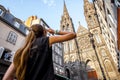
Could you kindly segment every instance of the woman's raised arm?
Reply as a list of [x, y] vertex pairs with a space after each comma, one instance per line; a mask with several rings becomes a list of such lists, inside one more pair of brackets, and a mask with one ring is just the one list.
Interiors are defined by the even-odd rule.
[[13, 63], [11, 63], [11, 65], [9, 67], [2, 80], [13, 80], [15, 76], [15, 68]]
[[50, 36], [49, 39], [49, 44], [52, 45], [54, 43], [67, 41], [75, 38], [76, 37], [76, 33], [72, 32], [62, 31], [55, 31], [51, 29], [50, 29], [48, 30], [47, 31], [53, 34], [55, 33], [59, 34], [55, 36]]

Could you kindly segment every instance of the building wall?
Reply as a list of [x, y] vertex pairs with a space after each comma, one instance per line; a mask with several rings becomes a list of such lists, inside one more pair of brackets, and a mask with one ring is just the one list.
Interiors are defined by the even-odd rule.
[[[111, 32], [110, 29], [113, 30], [109, 27], [110, 25], [108, 25], [108, 23], [106, 21], [107, 20], [107, 16], [104, 17], [104, 15], [109, 15], [105, 13], [105, 9], [104, 9], [104, 6], [101, 5], [100, 7], [98, 2], [99, 2], [99, 0], [97, 0], [94, 2], [95, 8], [96, 8], [96, 12], [97, 12], [98, 20], [100, 24], [101, 32], [105, 41], [105, 43], [106, 43], [107, 47], [108, 47], [109, 51], [116, 65], [117, 64], [117, 58], [116, 58], [116, 35], [115, 35], [116, 33], [114, 33], [114, 37]], [[104, 12], [104, 15], [101, 13]], [[113, 29], [114, 31], [115, 32], [115, 28]], [[107, 5], [107, 4], [104, 4], [104, 5]], [[102, 8], [102, 9], [101, 9]], [[112, 10], [111, 10], [112, 11]], [[109, 19], [108, 19], [109, 20]], [[112, 26], [113, 27], [113, 26]], [[113, 32], [113, 31], [112, 31]]]
[[[116, 64], [114, 63], [117, 63], [116, 54], [115, 46], [114, 42], [112, 42], [111, 34], [110, 29], [109, 27], [108, 29], [108, 26], [105, 20], [107, 20], [106, 15], [107, 14], [103, 12], [105, 11], [103, 5], [101, 4], [108, 5], [106, 4], [105, 4], [101, 1], [103, 0], [95, 0], [94, 3], [96, 5], [93, 5], [93, 3], [91, 3], [87, 0], [85, 0], [88, 5], [83, 6], [87, 8], [84, 8], [88, 10], [88, 11], [89, 12], [84, 12], [86, 13], [85, 16], [85, 17], [89, 17], [87, 18], [86, 19], [86, 20], [88, 24], [88, 28], [92, 26], [93, 27], [95, 27], [91, 29], [91, 28], [89, 29], [92, 34], [93, 32], [93, 36], [95, 41], [96, 50], [98, 55], [98, 57], [100, 60], [101, 65], [103, 69], [103, 73], [104, 73], [107, 79], [118, 79], [118, 73], [116, 68]], [[92, 15], [95, 15], [91, 18], [93, 21], [93, 23], [91, 23], [95, 25], [90, 25], [89, 26], [90, 20], [90, 16], [89, 18], [90, 14], [89, 16], [90, 12], [92, 17]], [[109, 68], [108, 70], [108, 65], [107, 67], [108, 63], [110, 67], [111, 65], [112, 72]], [[90, 9], [91, 10], [92, 8], [93, 12], [93, 13], [89, 11]], [[95, 16], [97, 19], [94, 21]], [[94, 7], [96, 8], [92, 7], [90, 6], [96, 6]], [[98, 35], [95, 34], [97, 33]], [[99, 41], [98, 39], [99, 37]], [[99, 23], [96, 23], [97, 22]], [[102, 79], [102, 76], [101, 77]]]
[[[115, 79], [117, 75], [117, 79], [118, 78], [116, 68], [115, 66], [117, 66], [113, 63], [115, 63], [111, 55], [113, 53], [110, 53], [108, 47], [105, 42], [103, 35], [101, 31], [101, 27], [99, 26], [99, 22], [96, 15], [98, 15], [95, 12], [94, 5], [87, 0], [84, 0], [84, 10], [85, 8], [84, 12], [86, 19], [86, 20], [88, 24], [88, 29], [93, 35], [93, 37], [95, 41], [94, 43], [96, 47], [97, 54], [101, 64], [100, 64], [102, 67], [104, 71], [104, 73], [107, 79]], [[84, 62], [86, 62], [88, 58], [88, 62], [89, 60], [92, 62], [88, 63], [88, 64], [92, 66], [95, 67], [96, 71], [97, 70], [98, 79], [100, 79], [104, 76], [101, 75], [103, 75], [100, 69], [100, 67], [98, 63], [98, 60], [96, 59], [97, 57], [95, 55], [93, 55], [95, 51], [93, 49], [93, 52], [91, 47], [91, 52], [89, 48], [84, 49], [84, 48], [89, 46], [90, 45], [86, 45], [86, 46], [81, 44], [82, 45], [80, 49], [82, 49], [81, 53], [82, 59], [83, 57]], [[79, 38], [81, 38], [80, 42], [78, 42], [78, 46], [80, 43], [88, 44], [90, 42], [86, 43], [88, 42], [85, 42], [90, 40], [84, 40], [87, 39], [87, 34], [83, 36], [82, 35], [77, 38], [81, 37]], [[112, 72], [109, 70], [107, 65], [111, 66]], [[104, 16], [101, 17], [105, 18], [105, 14], [103, 13], [99, 14]], [[80, 32], [84, 33], [84, 29], [83, 31]], [[91, 55], [93, 57], [92, 58], [90, 57]], [[95, 57], [94, 59], [93, 56], [95, 56]], [[86, 50], [89, 49], [89, 51]], [[86, 60], [86, 61], [84, 60], [85, 58]], [[83, 52], [86, 51], [85, 53]], [[101, 0], [100, 1], [101, 3]], [[99, 4], [100, 6], [100, 3]], [[88, 34], [89, 36], [89, 33]], [[87, 54], [88, 53], [90, 54]], [[94, 63], [94, 66], [93, 65]]]
[[[21, 34], [21, 33], [18, 32], [10, 26], [5, 23], [2, 21], [0, 21], [0, 36], [1, 34], [0, 39], [0, 46], [2, 46], [6, 48], [12, 50], [10, 51], [16, 52], [16, 50], [22, 46], [24, 42], [24, 40], [26, 36]], [[9, 34], [11, 31], [15, 33], [17, 36], [16, 43], [15, 44], [11, 44], [11, 43], [7, 41], [7, 39], [9, 35]]]
[[24, 41], [25, 38], [27, 33], [25, 32], [27, 32], [27, 28], [26, 27], [22, 22], [21, 20], [17, 18], [8, 11], [10, 10], [7, 10], [3, 7], [5, 6], [0, 5], [0, 58], [8, 60], [4, 57], [7, 57], [9, 54], [9, 58], [8, 56], [9, 60], [8, 61], [12, 62], [13, 57], [18, 48], [19, 48], [23, 45]]
[[5, 6], [0, 5], [0, 78], [1, 78], [3, 74], [4, 76], [4, 74], [13, 60], [14, 55], [17, 50], [22, 46], [23, 46], [24, 41], [27, 34], [26, 31], [27, 33], [27, 29], [26, 27], [22, 22], [21, 20], [12, 15], [9, 11], [10, 10], [7, 10], [3, 7]]
[[117, 16], [116, 14], [117, 18], [117, 54], [118, 66], [118, 70], [120, 73], [120, 1], [119, 0], [115, 0], [114, 3], [114, 4], [117, 9]]
[[116, 53], [117, 45], [117, 8], [113, 2], [110, 1], [112, 0], [106, 0], [108, 1], [104, 1], [105, 7], [104, 5], [105, 9], [105, 10], [107, 21], [106, 21], [108, 29], [109, 29], [110, 33], [109, 32], [111, 40], [110, 41], [111, 44], [110, 45], [109, 44], [110, 48], [114, 54], [115, 55], [110, 54], [113, 56], [115, 63], [118, 61], [114, 58], [117, 56], [114, 56], [118, 54]]
[[[79, 53], [77, 45], [77, 40], [75, 39], [74, 39], [67, 41], [63, 42], [63, 52], [64, 56], [63, 54], [64, 58], [65, 72], [67, 77], [73, 80], [81, 80], [81, 73], [82, 71], [81, 66], [79, 61], [80, 61]], [[75, 32], [74, 27], [72, 20], [72, 19], [69, 14], [65, 3], [64, 1], [63, 12], [63, 13], [61, 17], [60, 26], [60, 30], [62, 31]]]
[[60, 43], [56, 43], [52, 45], [53, 54], [53, 58], [54, 64], [55, 73], [58, 74], [65, 76], [65, 71], [64, 73], [65, 69], [64, 71], [63, 58], [63, 47], [61, 46], [64, 46]]

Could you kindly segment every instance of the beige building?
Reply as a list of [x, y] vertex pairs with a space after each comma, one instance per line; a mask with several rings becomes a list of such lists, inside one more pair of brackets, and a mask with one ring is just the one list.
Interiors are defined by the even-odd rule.
[[[70, 41], [67, 41], [63, 43], [64, 45], [64, 59], [66, 71], [67, 76], [74, 80], [87, 80], [92, 79], [90, 80], [96, 79], [103, 80], [119, 80], [119, 76], [116, 65], [116, 56], [115, 46], [112, 41], [110, 33], [110, 29], [106, 28], [107, 26], [107, 25], [103, 19], [105, 18], [105, 13], [101, 11], [99, 15], [98, 15], [102, 20], [104, 24], [104, 31], [106, 31], [106, 33], [102, 33], [102, 32], [99, 20], [98, 20], [95, 8], [94, 9], [94, 4], [88, 1], [89, 0], [84, 0], [84, 12], [86, 20], [88, 25], [88, 29], [84, 28], [80, 23], [78, 30], [77, 31], [77, 38]], [[61, 18], [60, 25], [61, 30], [69, 31], [73, 31], [74, 33], [74, 26], [71, 18], [66, 7], [65, 3], [64, 2], [64, 7], [63, 14]], [[92, 38], [90, 37], [91, 33], [93, 37]], [[107, 40], [111, 42], [107, 43], [106, 42]], [[98, 4], [101, 5], [102, 5], [102, 3]], [[81, 77], [76, 77], [76, 76], [80, 76]], [[107, 39], [104, 38], [106, 37]], [[76, 62], [79, 61], [81, 62]], [[87, 75], [87, 79], [86, 78]], [[101, 0], [100, 1], [101, 3]]]
[[[98, 16], [98, 18], [102, 34], [104, 38], [110, 53], [111, 53], [111, 55], [117, 67], [117, 56], [116, 58], [117, 52], [116, 53], [117, 49], [117, 9], [112, 1], [110, 0], [103, 1], [97, 0], [98, 1], [94, 1], [94, 4], [96, 9], [96, 13]], [[103, 5], [104, 3], [104, 7]]]
[[0, 7], [0, 58], [4, 60], [6, 60], [12, 62], [12, 61], [14, 54], [18, 48], [20, 48], [24, 42], [24, 40], [26, 36], [26, 32], [27, 30], [24, 24], [21, 20], [13, 16], [9, 11], [10, 10], [6, 10], [1, 4]]
[[[75, 39], [69, 41], [63, 42], [63, 48], [64, 58], [65, 66], [64, 64], [65, 68], [65, 72], [67, 77], [72, 79], [73, 80], [81, 80], [80, 75], [81, 74], [77, 71], [81, 68], [76, 65], [79, 65], [79, 62], [78, 62], [80, 59], [78, 53], [77, 42], [76, 44], [77, 40]], [[66, 6], [65, 1], [64, 3], [63, 14], [61, 18], [60, 25], [60, 30], [65, 31], [75, 32], [74, 27], [72, 20], [72, 19], [69, 14], [67, 9]], [[76, 68], [73, 68], [74, 67]]]
[[[115, 62], [115, 60], [112, 55], [117, 53], [115, 51], [114, 44], [112, 44], [113, 46], [111, 49], [113, 51], [110, 51], [110, 48], [109, 49], [108, 44], [110, 45], [112, 42], [112, 41], [108, 43], [105, 42], [106, 41], [103, 36], [105, 34], [102, 34], [101, 27], [100, 28], [100, 23], [97, 18], [97, 13], [96, 15], [95, 9], [93, 3], [91, 3], [87, 0], [84, 0], [84, 10], [85, 10], [84, 12], [85, 16], [88, 26], [89, 31], [93, 34], [93, 37], [95, 41], [94, 43], [96, 47], [97, 54], [100, 61], [101, 66], [102, 68], [100, 68], [102, 73], [102, 75], [97, 77], [100, 79], [103, 75], [106, 76], [106, 79], [118, 79], [118, 74]], [[110, 33], [106, 33], [108, 37], [110, 37]], [[103, 17], [100, 18], [104, 18], [104, 14], [103, 13]], [[102, 11], [101, 14], [102, 16]], [[99, 14], [98, 16], [100, 17]], [[103, 68], [103, 70], [101, 69]], [[98, 72], [100, 72], [99, 70]], [[100, 6], [100, 3], [99, 4]]]

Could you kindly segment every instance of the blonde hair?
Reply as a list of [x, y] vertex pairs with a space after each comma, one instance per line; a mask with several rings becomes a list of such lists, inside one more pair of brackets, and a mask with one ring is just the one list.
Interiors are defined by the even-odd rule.
[[[38, 24], [31, 26], [32, 29], [26, 38], [26, 40], [24, 46], [16, 51], [13, 61], [14, 65], [16, 69], [16, 76], [17, 80], [24, 80], [25, 76], [26, 68], [27, 68], [27, 64], [29, 53], [31, 46], [36, 37], [41, 37], [43, 35], [43, 30], [44, 30], [42, 26]], [[40, 34], [41, 36], [39, 36]]]

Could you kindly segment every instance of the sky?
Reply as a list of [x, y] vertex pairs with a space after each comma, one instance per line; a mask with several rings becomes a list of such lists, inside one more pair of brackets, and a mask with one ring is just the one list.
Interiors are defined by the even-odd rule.
[[[29, 17], [33, 15], [35, 16], [35, 15], [39, 18], [43, 18], [46, 23], [52, 28], [55, 30], [56, 29], [60, 30], [60, 23], [61, 17], [63, 14], [63, 12], [64, 0], [0, 0], [0, 4], [4, 6], [7, 10], [8, 8], [12, 14], [16, 17], [22, 20], [23, 21], [27, 20], [28, 18]], [[65, 0], [66, 5], [70, 16], [72, 19], [74, 26], [76, 32], [79, 26], [79, 21], [82, 26], [87, 28], [87, 25], [85, 20], [84, 13], [83, 0]]]

